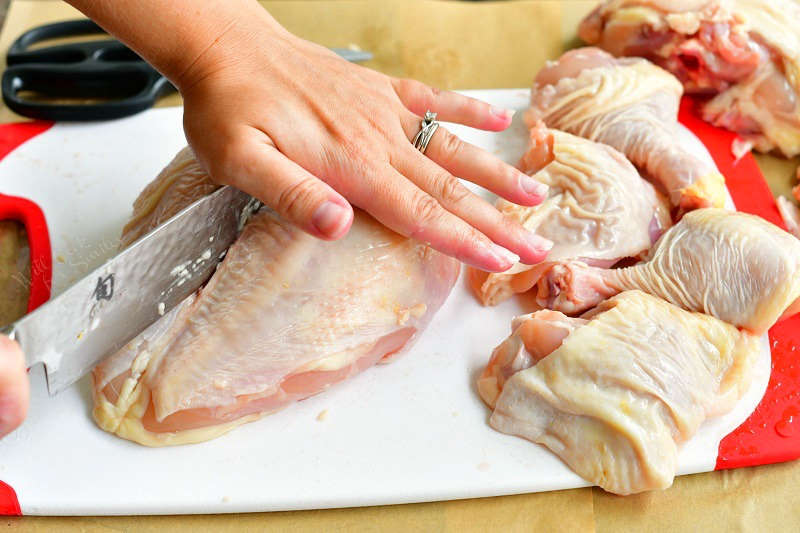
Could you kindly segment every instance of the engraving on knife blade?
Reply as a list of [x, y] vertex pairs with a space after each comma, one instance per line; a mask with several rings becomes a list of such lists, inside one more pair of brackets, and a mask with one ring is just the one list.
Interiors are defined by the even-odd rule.
[[114, 292], [114, 274], [112, 273], [104, 277], [98, 277], [97, 284], [95, 289], [92, 295], [96, 301], [105, 300], [111, 300]]

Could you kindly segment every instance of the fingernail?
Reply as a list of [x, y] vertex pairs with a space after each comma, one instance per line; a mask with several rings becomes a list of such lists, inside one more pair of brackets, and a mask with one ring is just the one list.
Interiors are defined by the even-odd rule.
[[550, 187], [545, 184], [536, 180], [524, 173], [520, 173], [520, 186], [527, 195], [542, 198], [546, 198]]
[[546, 238], [532, 232], [526, 230], [524, 238], [529, 247], [535, 251], [536, 258], [535, 259], [536, 262], [543, 260], [545, 255], [554, 247], [554, 242]]
[[519, 263], [520, 257], [512, 252], [494, 243], [490, 243], [489, 248], [492, 255], [499, 259], [510, 268], [514, 264]]
[[494, 115], [508, 120], [512, 119], [513, 115], [514, 115], [515, 111], [492, 105], [489, 111]]
[[318, 232], [329, 238], [336, 238], [348, 221], [348, 210], [337, 203], [330, 201], [325, 201], [315, 212], [312, 218], [312, 223]]

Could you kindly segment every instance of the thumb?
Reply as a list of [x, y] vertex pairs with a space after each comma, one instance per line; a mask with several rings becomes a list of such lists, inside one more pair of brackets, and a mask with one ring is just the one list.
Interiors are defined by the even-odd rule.
[[0, 438], [11, 432], [22, 423], [27, 413], [29, 389], [29, 383], [23, 355], [19, 345], [6, 337], [0, 335]]

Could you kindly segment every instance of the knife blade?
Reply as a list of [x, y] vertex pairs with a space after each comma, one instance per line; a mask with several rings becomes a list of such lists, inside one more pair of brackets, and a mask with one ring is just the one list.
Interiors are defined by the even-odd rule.
[[248, 216], [260, 207], [260, 202], [234, 188], [226, 186], [186, 207], [162, 225], [144, 236], [54, 298], [8, 327], [4, 332], [19, 342], [25, 354], [28, 368], [42, 362], [45, 368], [48, 390], [52, 396], [76, 381], [107, 356], [118, 350], [172, 308], [203, 285], [215, 270], [227, 249], [237, 237]]

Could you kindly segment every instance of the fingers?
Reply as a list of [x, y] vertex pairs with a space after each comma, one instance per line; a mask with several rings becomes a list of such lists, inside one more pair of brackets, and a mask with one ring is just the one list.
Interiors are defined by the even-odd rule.
[[11, 432], [22, 423], [27, 413], [29, 390], [29, 382], [22, 352], [17, 344], [4, 336], [0, 336], [0, 438]]
[[353, 221], [352, 207], [344, 198], [328, 185], [283, 155], [273, 145], [263, 142], [253, 142], [249, 140], [234, 143], [225, 159], [227, 165], [215, 177], [235, 186], [259, 199], [274, 209], [285, 219], [314, 236], [329, 240], [339, 239], [347, 233]]
[[483, 150], [462, 140], [442, 127], [439, 127], [434, 134], [424, 155], [452, 174], [477, 184], [514, 203], [525, 206], [534, 206], [539, 204], [547, 197], [548, 187], [530, 176]]
[[523, 263], [532, 264], [543, 261], [553, 245], [552, 242], [527, 230], [517, 223], [506, 217], [491, 205], [470, 191], [455, 177], [415, 150], [408, 150], [405, 158], [398, 162], [398, 169], [421, 189], [437, 200], [444, 209], [471, 225], [494, 242], [518, 255]]
[[465, 263], [490, 272], [499, 272], [507, 270], [519, 260], [517, 256], [496, 244], [463, 220], [449, 212], [434, 198], [417, 187], [388, 164], [385, 168], [377, 168], [372, 176], [365, 176], [363, 186], [351, 194], [351, 198], [380, 222], [398, 233], [424, 242], [443, 253], [456, 258]]
[[405, 79], [393, 79], [392, 84], [402, 103], [413, 113], [419, 116], [423, 116], [427, 110], [437, 113], [437, 119], [442, 121], [453, 122], [480, 129], [492, 131], [501, 131], [507, 128], [511, 123], [513, 111], [492, 106], [482, 101], [452, 92], [433, 88], [415, 80]]

